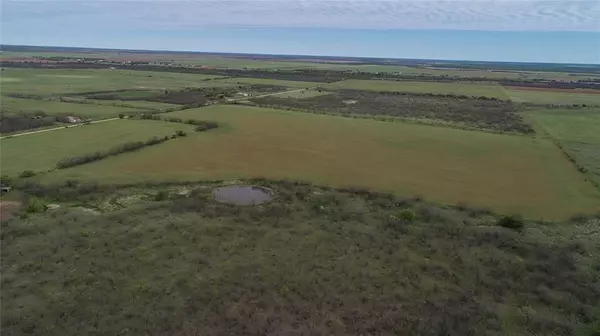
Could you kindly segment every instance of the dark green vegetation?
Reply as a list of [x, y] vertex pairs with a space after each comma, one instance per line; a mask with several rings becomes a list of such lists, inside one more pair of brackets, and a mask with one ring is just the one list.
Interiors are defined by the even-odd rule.
[[54, 125], [57, 122], [56, 117], [49, 116], [44, 112], [41, 111], [37, 112], [25, 113], [13, 115], [0, 114], [0, 133], [4, 133], [15, 132], [23, 130], [45, 127]]
[[[557, 224], [526, 222], [520, 231], [499, 226], [499, 218], [483, 210], [434, 206], [421, 201], [355, 189], [332, 190], [295, 182], [247, 181], [274, 189], [278, 195], [274, 202], [253, 207], [237, 207], [212, 201], [212, 184], [111, 187], [69, 181], [63, 185], [49, 186], [21, 185], [25, 199], [33, 197], [31, 213], [2, 223], [2, 329], [4, 335], [114, 335], [118, 334], [219, 335], [311, 334], [332, 335], [592, 335], [591, 326], [598, 317], [600, 263], [597, 236], [598, 217]], [[61, 209], [44, 211], [42, 200], [62, 204]]]
[[279, 108], [289, 108], [314, 112], [329, 112], [349, 116], [357, 115], [380, 116], [435, 120], [461, 125], [493, 130], [526, 133], [533, 133], [533, 128], [523, 121], [521, 116], [518, 112], [518, 106], [511, 102], [482, 97], [478, 99], [465, 96], [427, 94], [417, 94], [397, 92], [367, 92], [346, 90], [332, 94], [316, 96], [305, 98], [280, 98], [276, 96], [272, 96], [250, 99], [260, 106]]
[[97, 152], [89, 154], [65, 158], [59, 161], [57, 164], [57, 169], [63, 169], [80, 165], [104, 159], [110, 156], [120, 155], [124, 153], [136, 151], [148, 146], [156, 145], [175, 138], [181, 134], [185, 137], [185, 133], [176, 132], [172, 137], [165, 136], [161, 138], [154, 137], [146, 141], [138, 141], [125, 143], [115, 146], [104, 152]]

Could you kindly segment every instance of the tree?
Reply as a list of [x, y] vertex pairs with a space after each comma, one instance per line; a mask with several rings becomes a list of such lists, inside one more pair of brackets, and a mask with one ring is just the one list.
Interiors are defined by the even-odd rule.
[[505, 216], [499, 219], [497, 223], [500, 226], [511, 229], [519, 230], [523, 228], [524, 226], [524, 222], [522, 218], [520, 216], [516, 215], [512, 215], [510, 216]]
[[26, 170], [22, 172], [21, 172], [19, 176], [19, 177], [24, 178], [32, 177], [36, 175], [35, 172], [34, 172], [30, 170]]

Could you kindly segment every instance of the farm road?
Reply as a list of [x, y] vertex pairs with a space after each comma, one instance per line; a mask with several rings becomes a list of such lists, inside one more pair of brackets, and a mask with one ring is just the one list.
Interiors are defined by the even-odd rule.
[[[65, 129], [65, 126], [60, 126], [62, 127], [58, 127], [40, 130], [9, 135], [0, 137], [0, 139], [9, 138], [28, 135], [58, 130], [63, 129]], [[103, 122], [111, 121], [121, 119], [119, 118], [112, 118], [108, 119], [105, 119], [93, 121], [92, 121], [87, 124], [93, 124]], [[85, 124], [76, 124], [74, 125], [68, 126], [67, 128], [79, 127], [80, 126], [87, 125]]]
[[[10, 135], [0, 137], [0, 139], [9, 138], [28, 135], [45, 132], [53, 131], [66, 128], [62, 126], [60, 127], [52, 128], [34, 131], [21, 133]], [[291, 90], [272, 93], [251, 97], [252, 98], [260, 98], [268, 96], [294, 92], [305, 90], [309, 90], [313, 88], [303, 88]], [[93, 124], [103, 122], [117, 120], [121, 118], [111, 118], [109, 119], [105, 119], [94, 121], [92, 121], [88, 124]], [[225, 102], [231, 102], [250, 98], [248, 97], [244, 97], [242, 98], [230, 99]], [[77, 125], [68, 126], [68, 128], [76, 127], [81, 126], [86, 124], [75, 124]]]

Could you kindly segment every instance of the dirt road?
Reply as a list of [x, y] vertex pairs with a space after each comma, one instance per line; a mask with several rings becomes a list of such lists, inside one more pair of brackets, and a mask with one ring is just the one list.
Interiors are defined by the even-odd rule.
[[[0, 139], [17, 137], [22, 136], [52, 131], [63, 129], [65, 129], [65, 126], [60, 126], [62, 127], [58, 127], [40, 130], [9, 135], [0, 137]], [[121, 118], [111, 118], [109, 119], [105, 119], [94, 121], [89, 122], [88, 124], [92, 124], [110, 121], [117, 120]], [[79, 127], [80, 126], [87, 125], [85, 124], [75, 124], [73, 125], [68, 125], [67, 128]]]
[[285, 91], [278, 92], [272, 93], [256, 96], [252, 96], [237, 98], [228, 99], [224, 102], [226, 103], [235, 101], [244, 100], [255, 98], [260, 98], [269, 96], [295, 92], [306, 90], [315, 89], [313, 88], [300, 88], [302, 89], [297, 89]]
[[[297, 89], [285, 91], [266, 94], [257, 96], [236, 98], [232, 99], [228, 99], [224, 102], [226, 103], [253, 98], [260, 98], [268, 96], [294, 92], [305, 90], [309, 90], [313, 88], [300, 88], [302, 89]], [[0, 139], [11, 138], [39, 133], [48, 132], [63, 129], [65, 129], [65, 125], [60, 127], [58, 127], [40, 130], [9, 135], [5, 136], [1, 136]], [[111, 119], [106, 119], [94, 121], [89, 122], [89, 124], [93, 124], [103, 122], [111, 121], [121, 119], [119, 118], [109, 118]], [[86, 124], [76, 124], [74, 125], [70, 125], [66, 128], [78, 127]]]

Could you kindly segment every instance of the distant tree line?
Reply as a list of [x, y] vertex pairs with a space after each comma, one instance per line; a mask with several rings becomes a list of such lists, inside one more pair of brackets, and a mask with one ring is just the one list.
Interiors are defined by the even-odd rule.
[[[203, 69], [180, 66], [140, 65], [126, 65], [120, 64], [111, 66], [120, 69], [160, 72], [193, 73], [233, 77], [242, 77], [316, 82], [329, 83], [347, 79], [370, 79], [426, 81], [447, 82], [493, 82], [504, 85], [561, 88], [577, 88], [600, 89], [600, 79], [565, 81], [557, 81], [542, 79], [533, 79], [529, 80], [504, 78], [496, 79], [483, 76], [475, 77], [462, 77], [443, 75], [419, 74], [410, 74], [383, 72], [369, 72], [320, 69]], [[1, 66], [14, 67], [55, 68], [72, 68], [76, 69], [95, 68], [106, 68], [108, 64], [78, 63], [44, 64], [34, 63], [25, 63], [5, 61]]]
[[89, 154], [65, 158], [61, 160], [57, 163], [57, 168], [62, 169], [81, 165], [100, 160], [105, 158], [139, 150], [145, 147], [156, 145], [181, 136], [186, 136], [185, 132], [181, 131], [178, 131], [170, 137], [169, 136], [159, 137], [153, 137], [146, 141], [129, 142], [115, 146], [104, 152], [97, 152]]
[[216, 122], [212, 121], [206, 121], [190, 119], [183, 119], [175, 117], [162, 117], [156, 114], [143, 114], [139, 116], [140, 119], [149, 120], [153, 120], [170, 122], [179, 123], [197, 126], [195, 130], [199, 132], [217, 128], [220, 125]]

